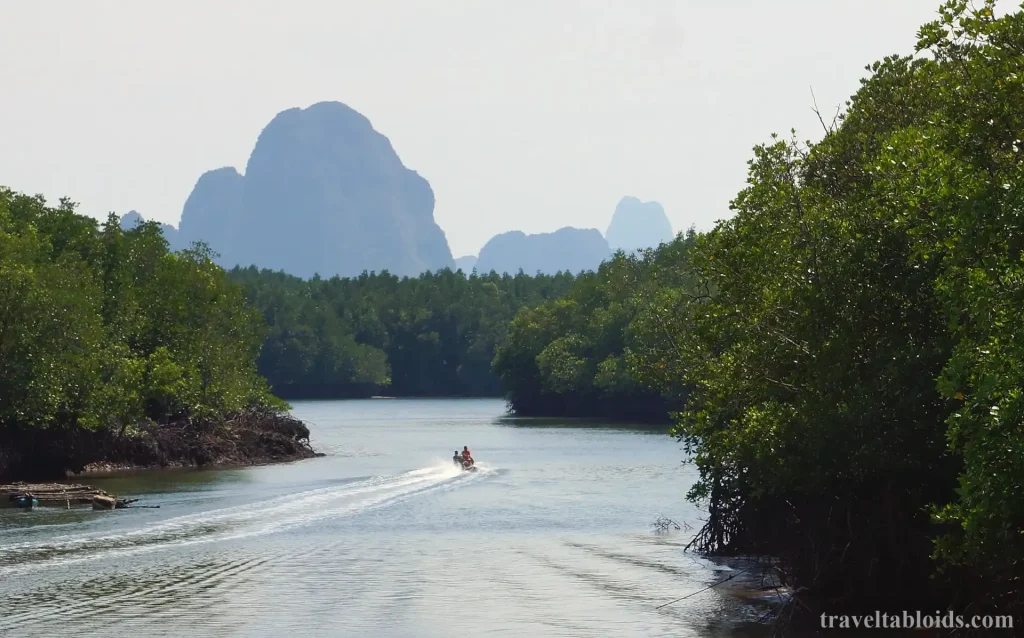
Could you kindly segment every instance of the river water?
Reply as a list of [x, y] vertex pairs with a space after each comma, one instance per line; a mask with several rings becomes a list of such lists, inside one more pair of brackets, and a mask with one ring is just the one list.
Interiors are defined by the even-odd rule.
[[[155, 508], [96, 512], [89, 509], [0, 510], [0, 636], [374, 636], [378, 638], [469, 635], [537, 636], [741, 636], [765, 633], [750, 624], [765, 608], [721, 586], [701, 591], [742, 568], [702, 560], [682, 551], [702, 515], [683, 498], [695, 475], [678, 444], [663, 431], [570, 421], [511, 419], [498, 400], [382, 400], [295, 403], [293, 413], [310, 424], [313, 445], [327, 456], [289, 464], [220, 471], [162, 471], [88, 482]], [[463, 474], [451, 464], [452, 451], [470, 446], [480, 470]], [[692, 526], [691, 532], [656, 533], [650, 525], [661, 514]], [[690, 593], [694, 596], [657, 608]]]

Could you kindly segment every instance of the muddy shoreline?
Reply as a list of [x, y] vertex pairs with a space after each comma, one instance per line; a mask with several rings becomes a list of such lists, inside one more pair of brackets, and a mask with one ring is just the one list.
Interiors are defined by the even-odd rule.
[[56, 480], [85, 476], [99, 476], [166, 469], [211, 468], [233, 468], [286, 462], [322, 456], [310, 446], [308, 426], [291, 416], [259, 411], [250, 411], [232, 415], [221, 421], [195, 421], [183, 420], [165, 423], [143, 422], [119, 432], [108, 430], [93, 431], [74, 427], [42, 429], [34, 428], [0, 427], [0, 482]]

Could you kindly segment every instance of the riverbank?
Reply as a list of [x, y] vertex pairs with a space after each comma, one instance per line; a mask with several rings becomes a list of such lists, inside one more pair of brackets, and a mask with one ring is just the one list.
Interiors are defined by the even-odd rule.
[[308, 427], [301, 421], [290, 416], [266, 411], [246, 411], [217, 422], [182, 420], [166, 423], [142, 422], [118, 432], [110, 430], [89, 430], [77, 427], [39, 429], [10, 426], [0, 429], [0, 481], [56, 480], [75, 475], [162, 468], [205, 467], [233, 467], [285, 462], [321, 456], [310, 444]]

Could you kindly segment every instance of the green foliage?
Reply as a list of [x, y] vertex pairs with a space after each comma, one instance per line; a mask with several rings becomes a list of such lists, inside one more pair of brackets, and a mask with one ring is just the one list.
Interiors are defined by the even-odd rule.
[[1017, 604], [1022, 604], [1024, 572], [1024, 358], [1024, 231], [1021, 221], [1024, 210], [1024, 139], [1024, 13], [1017, 12], [998, 19], [994, 17], [994, 1], [971, 8], [964, 2], [948, 2], [940, 20], [922, 29], [921, 46], [931, 48], [942, 74], [933, 87], [934, 115], [919, 128], [933, 149], [901, 147], [912, 174], [905, 178], [906, 187], [923, 192], [919, 206], [928, 212], [928, 222], [920, 224], [919, 236], [941, 257], [942, 271], [935, 284], [956, 346], [939, 380], [939, 390], [956, 407], [947, 420], [950, 448], [964, 460], [955, 502], [941, 511], [939, 519], [957, 524], [960, 530], [940, 543], [940, 556], [953, 565], [981, 568], [987, 586], [1013, 588]]
[[499, 396], [502, 388], [490, 368], [497, 344], [504, 340], [508, 324], [518, 309], [560, 296], [574, 281], [573, 275], [469, 275], [447, 270], [404, 279], [385, 273], [365, 273], [359, 277], [305, 280], [252, 267], [230, 271], [231, 278], [242, 284], [251, 303], [262, 312], [269, 330], [257, 367], [279, 395], [300, 398], [331, 398], [368, 395], [382, 391], [401, 396]]
[[[9, 203], [12, 195], [0, 189], [0, 420], [42, 426], [75, 415], [83, 406], [96, 373], [98, 359], [95, 354], [103, 340], [103, 331], [97, 313], [102, 290], [87, 273], [87, 265], [67, 254], [51, 257], [51, 245], [34, 228], [14, 220]], [[19, 218], [25, 215], [24, 207], [42, 205], [38, 200], [19, 202]]]
[[890, 57], [874, 65], [837, 126], [815, 145], [777, 139], [755, 149], [747, 186], [732, 202], [734, 216], [703, 236], [661, 248], [636, 261], [619, 256], [594, 275], [580, 278], [565, 298], [519, 312], [494, 362], [515, 409], [527, 413], [562, 413], [592, 409], [604, 395], [626, 396], [637, 387], [687, 397], [673, 430], [687, 445], [701, 474], [689, 498], [708, 503], [709, 520], [696, 545], [708, 551], [776, 555], [791, 583], [835, 612], [841, 609], [926, 608], [952, 601], [1024, 610], [1024, 294], [1024, 11], [996, 18], [994, 2], [944, 4], [939, 19], [920, 30], [920, 57]]
[[651, 324], [664, 313], [672, 313], [674, 307], [664, 305], [668, 290], [673, 295], [689, 294], [692, 285], [687, 256], [697, 237], [692, 231], [665, 245], [638, 255], [617, 254], [596, 272], [580, 276], [563, 299], [552, 300], [538, 307], [522, 309], [510, 324], [509, 335], [496, 352], [493, 367], [501, 378], [512, 410], [525, 415], [588, 415], [651, 420], [665, 420], [672, 406], [679, 404], [685, 391], [676, 378], [649, 370], [666, 371], [664, 363], [650, 365], [655, 358], [670, 358], [659, 330], [652, 334]]
[[[680, 297], [686, 308], [649, 319], [643, 331], [663, 356], [640, 361], [654, 378], [663, 365], [695, 388], [677, 422], [676, 434], [691, 445], [702, 476], [690, 498], [708, 500], [713, 518], [701, 544], [717, 551], [759, 551], [783, 557], [794, 580], [837, 606], [855, 600], [879, 605], [916, 596], [933, 600], [965, 574], [976, 602], [1021, 605], [1019, 581], [1024, 577], [1024, 332], [1024, 256], [1022, 159], [1024, 154], [1024, 13], [995, 18], [991, 1], [973, 9], [964, 1], [944, 6], [939, 20], [922, 28], [920, 45], [931, 58], [890, 58], [875, 64], [837, 127], [813, 146], [777, 141], [755, 149], [747, 186], [733, 202], [734, 216], [700, 239], [693, 255], [694, 272], [712, 295]], [[947, 579], [929, 580], [936, 568], [947, 570]], [[663, 306], [673, 302], [671, 293], [662, 292]]]
[[74, 204], [64, 199], [55, 209], [39, 197], [28, 197], [0, 187], [0, 425], [30, 427], [125, 428], [144, 417], [160, 421], [175, 418], [214, 418], [252, 406], [279, 406], [255, 372], [255, 360], [263, 338], [260, 315], [246, 305], [239, 287], [231, 283], [202, 250], [171, 254], [156, 224], [146, 224], [125, 233], [113, 215], [100, 227], [93, 219], [76, 213]]

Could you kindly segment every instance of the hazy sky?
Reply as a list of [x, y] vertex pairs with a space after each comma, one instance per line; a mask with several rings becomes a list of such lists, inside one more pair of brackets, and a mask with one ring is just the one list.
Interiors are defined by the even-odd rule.
[[364, 114], [392, 143], [406, 165], [429, 179], [436, 196], [435, 220], [444, 228], [455, 256], [474, 253], [494, 234], [513, 229], [540, 233], [568, 225], [605, 230], [617, 201], [626, 194], [663, 203], [676, 231], [692, 224], [704, 229], [728, 214], [728, 202], [743, 184], [752, 146], [795, 127], [802, 138], [819, 138], [821, 127], [812, 111], [811, 87], [822, 110], [832, 112], [856, 90], [866, 64], [892, 53], [912, 53], [917, 28], [934, 16], [941, 0], [342, 0], [0, 1], [0, 184], [52, 198], [68, 195], [95, 217], [136, 208], [146, 217], [177, 224], [184, 202], [201, 172], [229, 164], [243, 170], [259, 131], [281, 110], [327, 100], [340, 100]]

